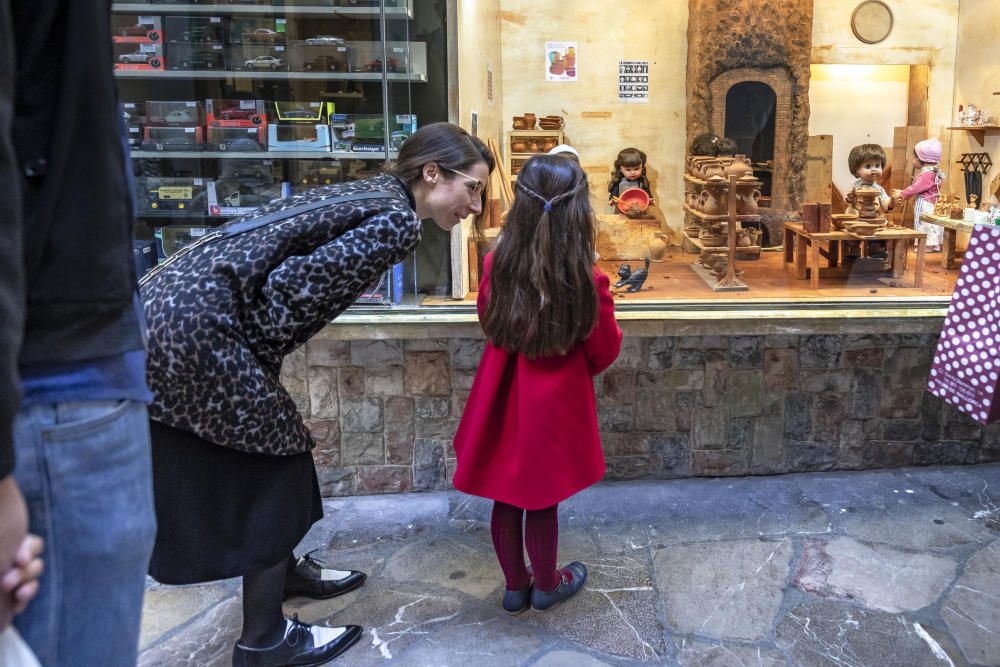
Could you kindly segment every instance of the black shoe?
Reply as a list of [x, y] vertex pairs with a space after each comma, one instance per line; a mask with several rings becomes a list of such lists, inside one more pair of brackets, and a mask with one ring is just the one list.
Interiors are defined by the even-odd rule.
[[362, 636], [362, 627], [354, 625], [331, 627], [305, 624], [298, 621], [297, 614], [290, 620], [286, 619], [286, 631], [283, 640], [274, 646], [265, 648], [254, 648], [246, 647], [237, 642], [234, 647], [233, 667], [303, 667], [321, 665], [331, 660], [342, 653], [355, 643]]
[[502, 606], [505, 612], [511, 615], [517, 615], [527, 610], [531, 605], [531, 596], [532, 586], [529, 582], [529, 585], [523, 589], [517, 590], [505, 590], [502, 597]]
[[530, 596], [532, 608], [538, 611], [548, 611], [571, 597], [584, 587], [587, 577], [587, 569], [582, 563], [575, 561], [567, 565], [561, 572], [561, 582], [555, 590], [547, 592], [532, 587]]
[[341, 571], [324, 568], [321, 562], [312, 558], [312, 551], [298, 560], [297, 565], [286, 573], [283, 595], [286, 600], [291, 597], [300, 596], [316, 599], [327, 599], [346, 593], [357, 588], [363, 584], [367, 577], [365, 573], [357, 571]]

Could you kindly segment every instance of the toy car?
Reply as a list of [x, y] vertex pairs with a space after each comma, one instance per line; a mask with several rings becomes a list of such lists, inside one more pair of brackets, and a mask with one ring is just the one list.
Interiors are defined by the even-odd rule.
[[119, 34], [124, 37], [136, 36], [143, 37], [147, 37], [150, 41], [155, 42], [159, 40], [159, 32], [153, 29], [153, 25], [137, 23], [137, 24], [119, 29]]
[[308, 60], [303, 63], [303, 69], [307, 71], [332, 71], [347, 70], [345, 66], [346, 62], [344, 58], [330, 55], [320, 55], [315, 58]]
[[195, 26], [190, 29], [181, 33], [180, 42], [199, 43], [204, 43], [216, 41], [214, 30], [209, 26]]
[[262, 121], [256, 109], [251, 108], [229, 107], [218, 112], [218, 117], [224, 120], [242, 119], [252, 120], [256, 125]]
[[320, 115], [319, 111], [301, 108], [292, 108], [290, 109], [281, 109], [279, 113], [279, 119], [318, 119]]
[[223, 53], [212, 51], [202, 51], [193, 53], [181, 60], [181, 67], [185, 69], [196, 69], [203, 68], [208, 69], [221, 68], [224, 64]]
[[163, 122], [182, 124], [189, 124], [197, 121], [196, 115], [190, 109], [176, 109], [167, 113], [163, 118]]
[[[369, 62], [365, 67], [365, 71], [372, 72], [381, 72], [383, 68], [383, 61], [380, 59], [376, 59]], [[400, 73], [404, 71], [399, 65], [399, 61], [395, 58], [388, 58], [387, 71], [394, 73]]]
[[328, 35], [318, 35], [306, 39], [303, 43], [310, 45], [345, 45], [345, 41], [341, 38]]
[[218, 150], [223, 151], [247, 152], [252, 151], [258, 152], [264, 150], [258, 142], [248, 137], [234, 137], [225, 140], [217, 146]]
[[342, 177], [342, 173], [340, 168], [330, 167], [324, 167], [316, 167], [305, 173], [300, 175], [298, 180], [301, 185], [328, 185], [340, 181]]
[[226, 168], [221, 176], [225, 178], [260, 179], [270, 178], [270, 170], [263, 164], [253, 161], [240, 161], [236, 164], [226, 165]]
[[150, 59], [154, 54], [141, 51], [135, 51], [135, 52], [123, 54], [119, 56], [119, 62], [127, 64], [130, 63], [141, 63], [145, 64], [149, 63]]
[[259, 28], [251, 32], [243, 34], [243, 40], [250, 42], [263, 42], [272, 43], [284, 41], [284, 34], [267, 28]]
[[244, 65], [246, 69], [264, 69], [277, 70], [285, 65], [284, 61], [276, 57], [268, 55], [264, 55], [251, 59], [245, 61]]

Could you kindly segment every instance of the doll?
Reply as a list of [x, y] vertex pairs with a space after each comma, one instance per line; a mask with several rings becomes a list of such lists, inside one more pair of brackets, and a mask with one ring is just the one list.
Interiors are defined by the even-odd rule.
[[940, 195], [940, 186], [945, 177], [939, 167], [942, 151], [942, 144], [936, 139], [927, 139], [916, 143], [914, 150], [915, 155], [913, 165], [915, 171], [919, 170], [911, 185], [904, 190], [894, 190], [892, 194], [894, 199], [900, 202], [905, 199], [917, 195], [914, 205], [914, 225], [916, 230], [927, 234], [927, 252], [940, 252], [943, 239], [943, 227], [932, 223], [921, 222], [921, 213], [933, 213], [933, 208]]
[[[887, 163], [886, 155], [882, 147], [876, 144], [861, 144], [852, 148], [848, 157], [850, 171], [857, 179], [845, 199], [851, 204], [855, 202], [854, 191], [861, 188], [875, 188], [879, 193], [879, 211], [891, 211], [893, 207], [893, 201], [878, 182]], [[872, 258], [887, 259], [886, 246], [884, 241], [868, 241], [867, 246], [867, 255]]]
[[609, 196], [609, 204], [614, 212], [619, 195], [626, 190], [638, 187], [645, 191], [650, 197], [650, 206], [654, 203], [648, 179], [646, 173], [646, 154], [637, 148], [627, 148], [620, 151], [615, 161], [608, 188]]

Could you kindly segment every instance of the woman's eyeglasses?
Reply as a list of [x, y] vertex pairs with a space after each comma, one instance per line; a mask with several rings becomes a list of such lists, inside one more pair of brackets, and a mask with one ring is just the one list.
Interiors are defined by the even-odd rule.
[[479, 197], [483, 192], [486, 184], [472, 176], [458, 170], [439, 165], [441, 168], [469, 179], [471, 182], [466, 184], [469, 189], [472, 196], [475, 197]]

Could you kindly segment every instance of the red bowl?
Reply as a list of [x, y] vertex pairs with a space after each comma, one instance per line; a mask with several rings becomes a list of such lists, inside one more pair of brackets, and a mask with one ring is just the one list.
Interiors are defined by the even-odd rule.
[[650, 201], [649, 195], [642, 188], [629, 188], [620, 194], [617, 203], [617, 207], [620, 212], [627, 215], [636, 211], [644, 212], [648, 209]]

